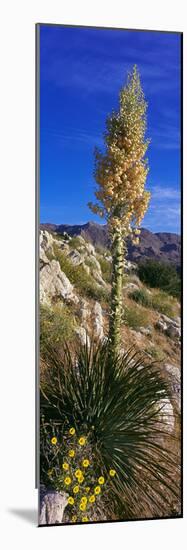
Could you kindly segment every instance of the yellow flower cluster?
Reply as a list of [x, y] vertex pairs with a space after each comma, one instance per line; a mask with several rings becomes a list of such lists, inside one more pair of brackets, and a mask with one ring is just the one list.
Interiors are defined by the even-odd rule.
[[[96, 499], [102, 495], [102, 486], [106, 483], [108, 483], [109, 478], [113, 478], [116, 474], [116, 472], [112, 467], [106, 476], [101, 473], [101, 475], [95, 479], [95, 484], [92, 483], [94, 478], [89, 455], [85, 456], [80, 456], [84, 453], [82, 448], [87, 446], [87, 437], [84, 435], [77, 436], [75, 428], [72, 426], [69, 430], [69, 436], [76, 436], [73, 440], [73, 449], [69, 438], [67, 445], [71, 445], [69, 449], [67, 447], [67, 459], [65, 456], [61, 466], [65, 476], [59, 476], [59, 488], [66, 486], [70, 492], [68, 499], [68, 505], [73, 508], [73, 513], [70, 522], [75, 523], [80, 521], [85, 522], [89, 521], [91, 511], [96, 502]], [[55, 445], [58, 443], [56, 435], [51, 438], [51, 444]], [[54, 467], [48, 470], [49, 479], [53, 475]], [[91, 486], [85, 483], [86, 481], [91, 480]], [[88, 515], [81, 515], [88, 511]], [[66, 438], [64, 438], [64, 442], [66, 442]], [[76, 460], [70, 460], [76, 458]]]

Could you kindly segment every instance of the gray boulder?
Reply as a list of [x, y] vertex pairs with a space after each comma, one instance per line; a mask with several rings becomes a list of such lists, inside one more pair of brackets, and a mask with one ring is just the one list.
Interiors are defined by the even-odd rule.
[[39, 525], [58, 524], [63, 523], [63, 517], [65, 508], [68, 502], [68, 494], [61, 492], [51, 491], [47, 491], [43, 496], [41, 500], [40, 511]]
[[162, 314], [157, 321], [155, 326], [164, 333], [171, 338], [178, 339], [180, 339], [181, 335], [181, 329], [179, 325], [178, 318], [177, 319], [170, 318], [167, 316], [163, 314]]
[[68, 257], [71, 261], [74, 266], [77, 266], [83, 263], [83, 258], [79, 251], [75, 249], [74, 249], [69, 252]]
[[175, 366], [171, 364], [168, 363], [164, 365], [165, 373], [166, 371], [166, 376], [169, 377], [171, 385], [173, 401], [174, 401], [174, 405], [176, 408], [178, 412], [180, 412], [181, 406], [181, 375], [179, 367]]
[[73, 287], [66, 275], [61, 271], [60, 265], [58, 261], [52, 260], [51, 262], [43, 267], [40, 273], [40, 302], [50, 304], [52, 300], [57, 298], [62, 299], [68, 302], [77, 304], [80, 301], [74, 292]]
[[[158, 402], [156, 408], [159, 413], [159, 423], [161, 422], [160, 429], [167, 432], [172, 433], [174, 430], [175, 420], [173, 407], [171, 402], [167, 397], [166, 399], [162, 399], [159, 403]], [[158, 425], [159, 428], [159, 424]]]
[[139, 331], [144, 335], [147, 336], [151, 336], [152, 334], [152, 327], [148, 326], [150, 327], [139, 327]]

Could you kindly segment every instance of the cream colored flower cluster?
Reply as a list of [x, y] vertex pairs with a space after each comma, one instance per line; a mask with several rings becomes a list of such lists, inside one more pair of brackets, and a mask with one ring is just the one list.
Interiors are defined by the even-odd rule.
[[93, 212], [107, 219], [109, 226], [112, 230], [119, 227], [119, 220], [123, 231], [123, 235], [126, 236], [133, 232], [134, 228], [139, 226], [147, 209], [150, 198], [150, 193], [144, 190], [146, 180], [148, 172], [148, 164], [144, 157], [150, 140], [145, 139], [146, 123], [146, 111], [147, 105], [145, 101], [137, 68], [135, 67], [132, 74], [129, 75], [127, 85], [120, 93], [120, 105], [118, 113], [113, 112], [107, 121], [107, 131], [105, 136], [106, 150], [104, 154], [96, 150], [95, 177], [98, 186], [95, 195], [98, 202], [96, 204], [88, 203]]

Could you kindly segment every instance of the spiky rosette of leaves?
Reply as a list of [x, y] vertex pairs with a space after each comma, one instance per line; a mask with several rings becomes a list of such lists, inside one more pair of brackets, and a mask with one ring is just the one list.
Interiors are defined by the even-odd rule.
[[142, 354], [130, 351], [111, 360], [107, 344], [80, 347], [75, 359], [66, 348], [60, 361], [54, 351], [49, 354], [47, 371], [41, 387], [41, 410], [46, 423], [55, 430], [59, 426], [73, 425], [78, 433], [86, 434], [89, 444], [89, 456], [93, 463], [96, 476], [102, 474], [108, 480], [110, 469], [116, 473], [111, 477], [109, 487], [106, 493], [108, 514], [113, 510], [116, 519], [167, 516], [177, 510], [179, 495], [179, 460], [174, 451], [174, 438], [168, 427], [168, 416], [164, 416], [163, 405], [171, 398], [169, 385], [162, 375], [156, 362], [152, 363], [147, 362]]

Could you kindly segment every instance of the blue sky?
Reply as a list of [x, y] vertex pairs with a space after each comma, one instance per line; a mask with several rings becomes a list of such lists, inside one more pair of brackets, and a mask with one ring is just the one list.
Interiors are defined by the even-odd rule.
[[40, 30], [40, 216], [41, 222], [81, 224], [90, 220], [100, 222], [100, 218], [92, 213], [86, 204], [94, 199], [95, 182], [93, 177], [94, 161], [94, 146], [102, 147], [106, 118], [113, 108], [118, 108], [119, 89], [125, 84], [127, 73], [136, 62], [140, 71], [142, 84], [148, 104], [148, 125], [147, 134], [151, 141], [148, 152], [150, 170], [146, 186], [151, 192], [151, 203], [141, 225], [155, 232], [159, 231], [180, 232], [180, 77], [180, 34], [170, 33], [81, 28], [41, 25]]

